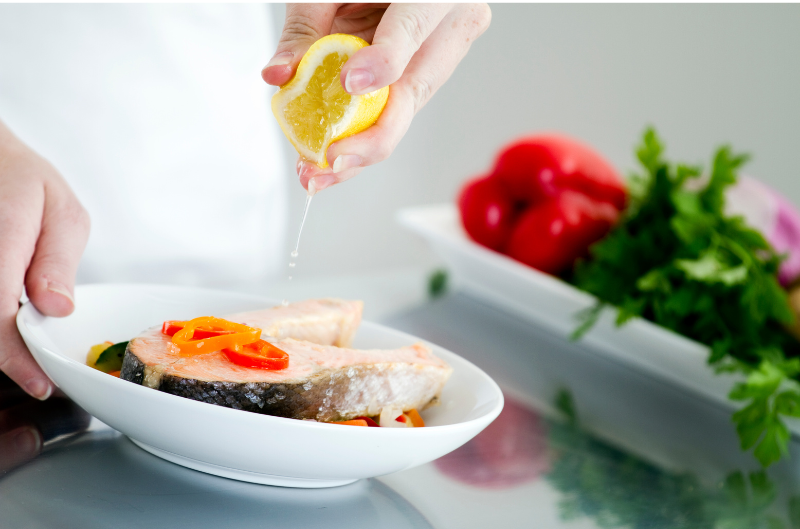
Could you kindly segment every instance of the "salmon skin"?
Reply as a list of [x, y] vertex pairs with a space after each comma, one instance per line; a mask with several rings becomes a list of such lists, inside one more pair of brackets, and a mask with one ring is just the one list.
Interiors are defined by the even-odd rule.
[[[357, 305], [358, 319], [353, 319], [354, 303], [335, 300], [313, 300], [289, 306], [232, 315], [224, 319], [257, 326], [259, 322], [269, 322], [270, 335], [265, 330], [261, 335], [289, 354], [289, 368], [273, 371], [243, 367], [230, 362], [220, 351], [185, 358], [157, 326], [129, 342], [120, 375], [122, 379], [175, 395], [226, 407], [275, 416], [323, 421], [346, 420], [365, 415], [377, 415], [385, 406], [407, 410], [414, 408], [423, 409], [436, 400], [452, 372], [451, 368], [422, 343], [391, 350], [355, 350], [330, 344], [350, 341], [360, 320], [361, 304]], [[341, 319], [339, 336], [335, 336], [330, 322], [337, 318], [312, 315], [313, 309], [323, 311], [337, 310], [351, 314]], [[297, 318], [300, 312], [305, 314], [306, 325], [299, 324]], [[326, 343], [321, 344], [308, 341], [310, 336]], [[286, 314], [288, 324], [282, 325], [281, 314]], [[292, 334], [306, 339], [295, 340]]]

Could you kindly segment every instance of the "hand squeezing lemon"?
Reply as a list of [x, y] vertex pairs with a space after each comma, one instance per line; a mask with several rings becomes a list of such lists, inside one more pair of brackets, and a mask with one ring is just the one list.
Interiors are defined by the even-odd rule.
[[332, 34], [320, 39], [313, 44], [302, 58], [292, 79], [282, 86], [272, 99], [272, 110], [282, 130], [301, 156], [322, 168], [328, 167], [326, 152], [331, 143], [358, 133], [368, 128], [377, 121], [386, 104], [389, 93], [388, 86], [364, 95], [351, 95], [344, 90], [340, 81], [341, 70], [352, 54], [370, 44], [361, 38], [344, 34]]

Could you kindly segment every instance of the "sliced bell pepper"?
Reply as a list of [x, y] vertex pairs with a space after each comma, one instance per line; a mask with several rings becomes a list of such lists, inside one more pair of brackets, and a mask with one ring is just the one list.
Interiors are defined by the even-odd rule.
[[353, 419], [356, 420], [362, 420], [366, 422], [367, 426], [372, 427], [379, 427], [379, 424], [371, 418], [369, 417], [364, 416], [360, 416]]
[[411, 422], [414, 427], [424, 427], [425, 425], [424, 421], [416, 409], [412, 409], [404, 414], [409, 418]]
[[111, 346], [113, 345], [113, 342], [107, 341], [100, 344], [92, 345], [87, 355], [86, 364], [90, 367], [95, 368], [95, 364], [102, 353]]
[[[183, 328], [175, 332], [172, 338], [172, 343], [178, 346], [183, 355], [192, 356], [227, 349], [235, 350], [245, 345], [258, 341], [262, 330], [215, 317], [201, 317], [185, 322], [168, 322], [173, 324], [184, 323]], [[171, 330], [166, 321], [162, 332]]]
[[[236, 331], [229, 330], [215, 329], [208, 326], [203, 326], [195, 328], [193, 339], [199, 339], [228, 334], [232, 334]], [[174, 336], [175, 333], [184, 328], [187, 322], [183, 321], [165, 321], [162, 326], [162, 333], [169, 336]]]
[[365, 420], [361, 419], [352, 419], [354, 420], [342, 421], [332, 421], [331, 424], [338, 424], [342, 425], [359, 426], [366, 427], [369, 425], [368, 424]]
[[165, 321], [162, 326], [162, 334], [170, 336], [174, 336], [175, 333], [184, 328], [187, 322], [185, 321]]
[[289, 364], [289, 357], [287, 353], [270, 343], [263, 340], [256, 341], [256, 342], [233, 348], [224, 348], [223, 352], [231, 362], [244, 367], [256, 368], [270, 370], [281, 370], [287, 368]]

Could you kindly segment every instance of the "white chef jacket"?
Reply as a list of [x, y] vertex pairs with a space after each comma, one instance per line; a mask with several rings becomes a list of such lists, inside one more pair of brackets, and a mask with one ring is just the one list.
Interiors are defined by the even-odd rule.
[[78, 282], [113, 281], [147, 281], [198, 284], [257, 281], [276, 274], [284, 259], [286, 163], [282, 155], [280, 133], [268, 108], [270, 90], [260, 78], [260, 71], [273, 52], [276, 40], [265, 5], [1, 5], [0, 10], [0, 118], [25, 142], [57, 167], [92, 217], [92, 232], [78, 272]]

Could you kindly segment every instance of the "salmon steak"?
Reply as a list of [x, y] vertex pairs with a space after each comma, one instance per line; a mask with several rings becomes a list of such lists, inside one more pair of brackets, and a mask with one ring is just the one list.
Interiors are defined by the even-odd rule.
[[359, 350], [348, 348], [361, 320], [362, 303], [339, 300], [310, 300], [285, 306], [230, 315], [224, 319], [262, 329], [262, 337], [289, 355], [289, 366], [281, 371], [245, 367], [232, 363], [222, 351], [192, 356], [182, 355], [170, 336], [163, 334], [160, 327], [151, 328], [129, 342], [123, 361], [120, 377], [125, 380], [178, 396], [236, 409], [282, 417], [328, 421], [348, 420], [360, 416], [377, 416], [383, 408], [423, 409], [436, 401], [452, 370], [445, 362], [434, 355], [430, 348], [421, 343], [390, 350]]

